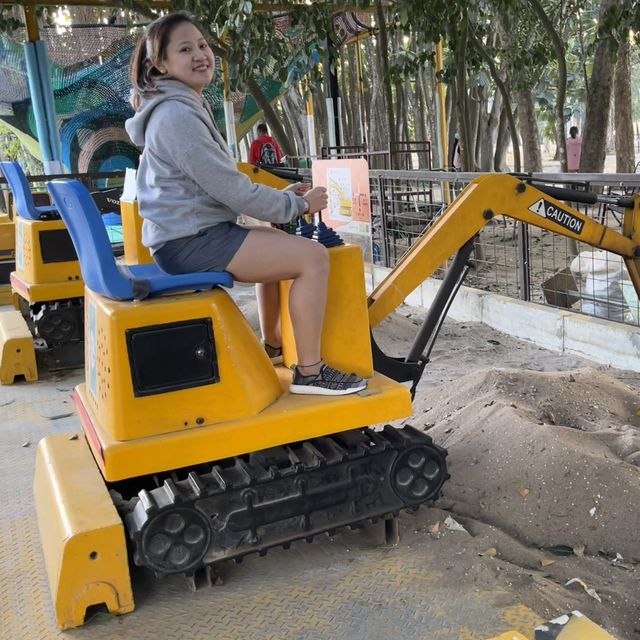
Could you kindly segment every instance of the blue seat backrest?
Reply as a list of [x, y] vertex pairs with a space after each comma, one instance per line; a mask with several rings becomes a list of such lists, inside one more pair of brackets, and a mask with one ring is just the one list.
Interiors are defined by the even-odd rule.
[[22, 218], [34, 220], [40, 220], [40, 215], [36, 208], [27, 177], [18, 162], [0, 162], [0, 168], [13, 194], [16, 210]]
[[69, 232], [79, 258], [83, 278], [89, 289], [107, 297], [119, 299], [133, 299], [133, 286], [131, 281], [124, 277], [117, 267], [107, 232], [100, 213], [87, 188], [76, 180], [56, 179], [47, 183], [47, 188]]

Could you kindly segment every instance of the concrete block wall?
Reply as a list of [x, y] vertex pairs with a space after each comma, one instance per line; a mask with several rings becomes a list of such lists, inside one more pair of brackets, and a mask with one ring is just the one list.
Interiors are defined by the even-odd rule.
[[[482, 322], [504, 333], [557, 352], [564, 352], [579, 355], [598, 363], [640, 372], [640, 328], [542, 305], [527, 302], [463, 286], [458, 293], [449, 311], [448, 317], [460, 322]], [[429, 308], [440, 285], [440, 280], [429, 279], [406, 298], [405, 302], [410, 305]], [[387, 276], [389, 269], [377, 266], [367, 269], [367, 290], [371, 290]]]

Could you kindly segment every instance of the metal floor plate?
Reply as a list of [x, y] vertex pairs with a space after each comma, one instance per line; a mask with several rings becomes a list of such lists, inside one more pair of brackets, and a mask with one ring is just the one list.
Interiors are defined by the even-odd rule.
[[81, 373], [67, 374], [30, 384], [22, 383], [0, 388], [0, 566], [0, 636], [3, 640], [65, 638], [109, 639], [234, 640], [326, 640], [330, 639], [481, 640], [515, 628], [529, 637], [539, 618], [505, 591], [448, 582], [435, 542], [428, 537], [393, 547], [374, 547], [371, 534], [344, 531], [331, 540], [325, 537], [311, 544], [297, 543], [288, 551], [276, 550], [264, 558], [253, 557], [229, 568], [223, 585], [191, 592], [183, 578], [173, 577], [159, 582], [134, 572], [135, 612], [121, 617], [99, 614], [82, 628], [62, 633], [55, 627], [50, 595], [38, 534], [32, 494], [32, 478], [36, 442], [46, 434], [79, 430], [68, 391], [81, 379]]

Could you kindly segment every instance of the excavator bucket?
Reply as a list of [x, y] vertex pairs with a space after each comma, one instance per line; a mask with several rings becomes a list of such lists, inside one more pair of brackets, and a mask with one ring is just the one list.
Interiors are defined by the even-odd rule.
[[615, 638], [588, 618], [578, 611], [573, 611], [572, 613], [561, 616], [535, 628], [535, 640], [615, 640]]
[[133, 611], [134, 605], [123, 525], [84, 437], [74, 434], [46, 436], [39, 444], [36, 458], [34, 488], [37, 516], [57, 624], [62, 629], [82, 626], [88, 607], [105, 605], [111, 614], [122, 614]]

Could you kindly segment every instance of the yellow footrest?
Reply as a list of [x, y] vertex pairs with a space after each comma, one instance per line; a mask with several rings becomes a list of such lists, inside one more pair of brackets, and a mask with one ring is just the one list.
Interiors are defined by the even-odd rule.
[[76, 434], [46, 436], [38, 445], [35, 467], [34, 489], [37, 518], [57, 623], [62, 630], [83, 625], [88, 606], [105, 604], [111, 614], [123, 614], [135, 610], [129, 572], [124, 527], [84, 437]]
[[16, 376], [23, 375], [26, 381], [34, 381], [38, 378], [33, 339], [26, 322], [20, 312], [12, 311], [0, 312], [0, 383], [4, 385], [13, 384]]

